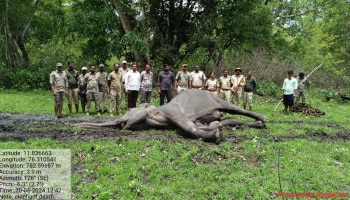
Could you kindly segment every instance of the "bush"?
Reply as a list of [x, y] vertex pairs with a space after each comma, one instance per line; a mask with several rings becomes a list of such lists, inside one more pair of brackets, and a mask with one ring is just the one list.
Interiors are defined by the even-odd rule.
[[281, 90], [279, 86], [276, 85], [273, 81], [269, 80], [264, 80], [262, 81], [257, 81], [257, 83], [256, 94], [260, 96], [267, 96], [276, 97], [279, 91]]
[[17, 90], [24, 91], [35, 89], [48, 89], [49, 87], [49, 74], [51, 73], [52, 69], [44, 68], [40, 66], [32, 66], [29, 68], [10, 69], [5, 66], [0, 66], [0, 72], [2, 75], [0, 79], [0, 85], [5, 89], [13, 89]]

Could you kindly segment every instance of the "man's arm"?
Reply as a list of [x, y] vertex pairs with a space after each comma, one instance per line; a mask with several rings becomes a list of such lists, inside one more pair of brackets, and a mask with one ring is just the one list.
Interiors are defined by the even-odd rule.
[[161, 71], [158, 75], [158, 79], [157, 83], [158, 89], [158, 93], [162, 92], [161, 91], [160, 83], [161, 84], [162, 79], [161, 75], [162, 77], [162, 73]]

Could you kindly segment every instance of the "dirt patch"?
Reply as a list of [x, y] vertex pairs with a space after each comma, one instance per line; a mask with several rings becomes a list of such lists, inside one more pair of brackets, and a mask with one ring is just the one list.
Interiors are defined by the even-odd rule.
[[169, 140], [173, 141], [180, 140], [187, 140], [178, 134], [166, 134], [164, 130], [152, 130], [152, 134], [146, 131], [136, 131], [136, 132], [124, 130], [119, 130], [111, 128], [85, 129], [79, 129], [73, 128], [74, 124], [82, 122], [105, 122], [114, 119], [87, 117], [75, 117], [67, 116], [57, 120], [52, 115], [38, 114], [40, 115], [26, 114], [0, 113], [0, 141], [4, 141], [15, 140], [24, 141], [31, 138], [46, 138], [61, 141], [72, 141], [76, 140], [81, 141], [104, 140], [118, 140], [116, 141], [141, 139], [150, 140]]
[[[82, 141], [105, 140], [113, 140], [117, 141], [130, 140], [153, 140], [178, 141], [188, 140], [191, 138], [186, 138], [178, 134], [169, 133], [165, 130], [139, 131], [136, 132], [124, 130], [120, 130], [109, 128], [87, 129], [76, 129], [72, 127], [74, 124], [82, 122], [105, 122], [114, 119], [104, 118], [98, 118], [82, 116], [83, 117], [73, 117], [69, 116], [56, 120], [53, 115], [39, 114], [38, 115], [26, 114], [0, 113], [0, 141], [8, 141], [13, 140], [24, 141], [31, 138], [45, 138], [60, 141]], [[315, 140], [319, 139], [328, 141], [335, 140], [350, 140], [350, 132], [346, 130], [342, 130], [338, 125], [328, 124], [327, 126], [339, 129], [339, 133], [335, 135], [328, 135], [327, 133], [315, 131], [308, 131], [303, 135], [297, 136], [291, 135], [287, 135], [283, 137], [275, 137], [268, 133], [268, 129], [261, 131], [266, 132], [266, 136], [271, 137], [271, 140], [276, 142], [284, 140], [288, 140], [301, 138], [306, 139]], [[236, 136], [234, 132], [224, 136], [224, 140], [233, 143], [240, 143], [241, 141], [252, 139], [248, 136]], [[293, 123], [300, 125], [304, 124], [300, 120]], [[243, 130], [243, 128], [237, 128], [235, 131]], [[271, 122], [274, 123], [284, 123], [282, 122]]]

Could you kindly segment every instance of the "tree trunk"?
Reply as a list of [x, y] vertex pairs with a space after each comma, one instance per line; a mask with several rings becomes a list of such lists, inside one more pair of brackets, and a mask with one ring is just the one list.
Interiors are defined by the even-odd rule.
[[[124, 13], [122, 6], [119, 0], [114, 0], [114, 5], [123, 26], [123, 28], [126, 34], [132, 32], [132, 30], [129, 22], [125, 14]], [[139, 65], [144, 66], [144, 60], [142, 56], [138, 50], [134, 47], [131, 47], [135, 58], [136, 63]]]
[[4, 12], [5, 18], [5, 29], [4, 27], [5, 35], [5, 47], [6, 63], [9, 68], [12, 68], [20, 63], [20, 57], [17, 51], [12, 34], [10, 30], [9, 22], [8, 17], [9, 4], [9, 0], [6, 0], [5, 5], [5, 14]]
[[39, 4], [39, 0], [36, 0], [35, 3], [33, 11], [27, 23], [24, 27], [22, 32], [20, 36], [16, 41], [18, 45], [18, 46], [22, 53], [22, 57], [24, 62], [23, 65], [25, 66], [29, 66], [30, 62], [29, 56], [27, 51], [26, 51], [24, 39], [25, 37], [25, 35], [30, 25], [37, 10], [38, 4]]

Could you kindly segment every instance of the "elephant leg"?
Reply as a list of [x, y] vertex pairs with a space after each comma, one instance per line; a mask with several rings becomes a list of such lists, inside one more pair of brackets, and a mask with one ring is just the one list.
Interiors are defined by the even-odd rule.
[[205, 130], [200, 128], [188, 118], [183, 114], [183, 115], [176, 114], [172, 113], [172, 117], [168, 118], [169, 121], [177, 127], [187, 133], [196, 138], [200, 138], [204, 140], [205, 141], [219, 143], [222, 139], [222, 135], [219, 130], [220, 129], [210, 130]]
[[260, 121], [264, 123], [266, 122], [266, 116], [259, 115], [259, 114], [254, 112], [245, 110], [239, 107], [235, 106], [231, 104], [225, 104], [227, 105], [222, 108], [218, 110], [235, 115], [241, 115], [249, 117], [254, 119], [258, 121]]
[[237, 126], [243, 126], [241, 125], [254, 128], [264, 128], [265, 126], [265, 125], [262, 121], [248, 122], [240, 121], [233, 119], [223, 119], [225, 120], [221, 121], [222, 126], [228, 126], [232, 127]]
[[218, 121], [215, 121], [211, 122], [211, 123], [207, 125], [208, 124], [203, 124], [199, 122], [196, 122], [195, 125], [200, 129], [206, 131], [214, 131], [214, 130], [222, 128], [222, 124]]

